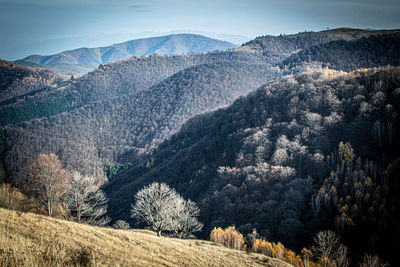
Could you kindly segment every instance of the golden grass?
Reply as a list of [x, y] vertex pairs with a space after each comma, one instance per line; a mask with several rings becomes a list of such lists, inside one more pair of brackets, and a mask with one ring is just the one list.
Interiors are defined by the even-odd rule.
[[24, 213], [0, 209], [0, 266], [234, 266], [291, 266], [283, 262], [258, 254], [251, 254], [218, 246], [208, 241], [198, 240], [184, 240], [154, 236], [150, 231], [134, 230], [119, 230], [108, 228], [101, 228], [29, 213]]

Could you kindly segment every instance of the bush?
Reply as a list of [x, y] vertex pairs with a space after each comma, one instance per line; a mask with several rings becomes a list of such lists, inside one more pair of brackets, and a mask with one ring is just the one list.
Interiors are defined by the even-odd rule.
[[125, 230], [130, 228], [130, 226], [126, 221], [122, 220], [117, 220], [113, 225], [114, 228], [119, 229], [123, 229]]
[[9, 184], [1, 184], [0, 189], [0, 207], [12, 210], [23, 210], [24, 208], [24, 203], [26, 200], [25, 196], [17, 189]]

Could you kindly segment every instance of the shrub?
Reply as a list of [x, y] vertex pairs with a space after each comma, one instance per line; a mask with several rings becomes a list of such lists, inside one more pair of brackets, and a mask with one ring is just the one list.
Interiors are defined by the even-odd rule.
[[125, 230], [130, 228], [130, 226], [126, 221], [122, 220], [117, 220], [113, 225], [114, 228], [119, 229], [123, 229]]
[[17, 189], [9, 184], [1, 184], [0, 189], [0, 207], [12, 210], [23, 210], [24, 208], [24, 202], [26, 202], [26, 199], [24, 195]]

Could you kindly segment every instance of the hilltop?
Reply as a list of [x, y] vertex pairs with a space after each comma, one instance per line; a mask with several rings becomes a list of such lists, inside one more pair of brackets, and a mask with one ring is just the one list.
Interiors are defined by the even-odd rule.
[[199, 35], [191, 34], [176, 34], [164, 36], [139, 39], [133, 40], [104, 47], [90, 48], [79, 48], [62, 52], [57, 54], [44, 56], [40, 55], [32, 55], [17, 61], [18, 63], [31, 65], [42, 67], [49, 68], [62, 73], [69, 73], [74, 72], [84, 74], [96, 69], [101, 64], [105, 64], [133, 56], [147, 56], [151, 54], [170, 55], [193, 53], [200, 53], [211, 52], [217, 50], [226, 50], [238, 47], [231, 43], [214, 39]]
[[295, 34], [275, 36], [267, 35], [258, 37], [246, 43], [240, 47], [235, 49], [237, 51], [245, 51], [264, 55], [278, 62], [283, 60], [289, 56], [297, 53], [305, 49], [335, 41], [341, 40], [344, 42], [352, 41], [373, 36], [377, 37], [383, 35], [393, 35], [398, 34], [400, 30], [367, 30], [347, 28], [338, 28], [336, 29], [328, 30], [317, 32], [302, 32]]
[[307, 62], [311, 62], [316, 61], [325, 63], [331, 68], [338, 70], [349, 71], [356, 69], [360, 67], [364, 68], [368, 68], [387, 65], [398, 66], [400, 65], [400, 33], [399, 32], [392, 34], [372, 35], [368, 37], [347, 41], [343, 39], [313, 46], [291, 55], [280, 64], [282, 66], [299, 66]]
[[215, 245], [211, 242], [200, 240], [184, 240], [155, 236], [152, 232], [141, 230], [120, 230], [96, 227], [34, 214], [11, 211], [0, 208], [0, 266], [117, 266], [234, 266], [256, 266], [287, 267], [292, 266], [279, 260], [258, 254], [248, 254], [242, 251], [234, 250]]
[[55, 88], [68, 78], [65, 76], [50, 70], [37, 68], [32, 68], [23, 66], [6, 61], [0, 59], [0, 105], [4, 105], [3, 101], [17, 97], [21, 97], [38, 93], [42, 91], [50, 90]]

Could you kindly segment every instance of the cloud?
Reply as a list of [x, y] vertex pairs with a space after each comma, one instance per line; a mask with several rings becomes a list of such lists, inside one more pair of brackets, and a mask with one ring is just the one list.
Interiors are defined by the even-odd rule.
[[135, 12], [150, 12], [155, 10], [155, 8], [153, 6], [141, 4], [132, 4], [134, 5], [130, 5], [129, 4], [128, 9]]

